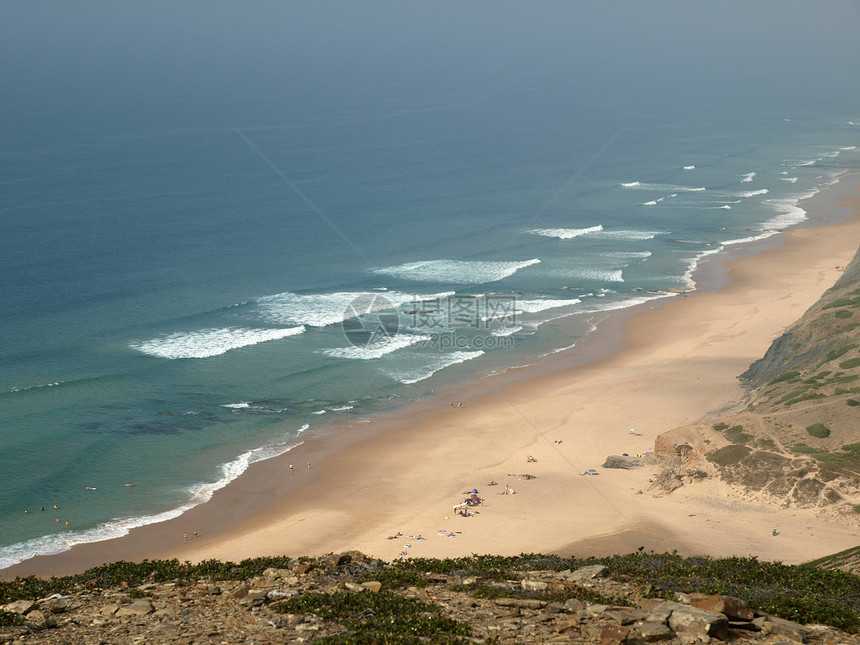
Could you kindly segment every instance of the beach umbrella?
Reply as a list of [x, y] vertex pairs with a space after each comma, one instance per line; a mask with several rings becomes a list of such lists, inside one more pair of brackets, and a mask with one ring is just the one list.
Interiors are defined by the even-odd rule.
[[473, 488], [471, 492], [472, 494], [476, 494], [478, 493], [477, 489], [475, 489]]
[[593, 472], [597, 472], [596, 469], [588, 469], [587, 472], [591, 473]]

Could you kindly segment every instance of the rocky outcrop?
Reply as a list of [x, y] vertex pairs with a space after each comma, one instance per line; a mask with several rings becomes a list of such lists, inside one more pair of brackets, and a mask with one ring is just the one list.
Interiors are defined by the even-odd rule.
[[[219, 580], [173, 581], [103, 589], [84, 589], [71, 595], [11, 602], [1, 608], [19, 618], [19, 625], [0, 627], [0, 643], [199, 643], [247, 642], [262, 643], [311, 643], [334, 635], [350, 643], [351, 626], [333, 619], [326, 620], [304, 604], [305, 609], [285, 611], [285, 600], [332, 594], [343, 605], [346, 598], [390, 594], [392, 600], [417, 601], [468, 630], [468, 638], [451, 638], [444, 634], [428, 638], [415, 638], [413, 642], [580, 643], [707, 643], [713, 640], [737, 643], [810, 642], [831, 643], [860, 643], [859, 638], [824, 626], [807, 626], [752, 611], [744, 600], [728, 596], [678, 593], [676, 601], [645, 597], [639, 587], [613, 580], [609, 568], [600, 564], [571, 571], [521, 571], [519, 580], [500, 581], [429, 572], [419, 584], [388, 586], [378, 580], [358, 581], [363, 577], [392, 567], [354, 552], [318, 559], [295, 561], [290, 568], [265, 570], [260, 576], [244, 581]], [[577, 589], [584, 596], [612, 598], [617, 604], [590, 602], [572, 597], [563, 602], [552, 600], [552, 593], [565, 594]], [[473, 593], [483, 586], [497, 591], [491, 595]], [[374, 611], [364, 611], [362, 619], [372, 620]]]

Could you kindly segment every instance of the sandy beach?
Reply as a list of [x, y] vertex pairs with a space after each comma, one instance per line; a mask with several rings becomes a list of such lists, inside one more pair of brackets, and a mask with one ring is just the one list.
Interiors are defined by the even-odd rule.
[[[607, 455], [645, 453], [658, 434], [679, 426], [704, 422], [741, 401], [738, 376], [835, 281], [856, 252], [860, 233], [860, 180], [853, 174], [805, 204], [814, 224], [817, 209], [837, 208], [846, 219], [838, 224], [793, 229], [764, 243], [764, 252], [715, 262], [705, 270], [729, 279], [723, 288], [660, 300], [605, 321], [583, 346], [509, 377], [487, 377], [477, 386], [401, 410], [392, 419], [358, 426], [340, 435], [310, 441], [288, 454], [256, 465], [205, 503], [175, 520], [134, 530], [125, 538], [77, 547], [57, 556], [36, 558], [1, 572], [0, 576], [62, 574], [113, 560], [170, 557], [195, 561], [210, 558], [234, 560], [261, 555], [313, 555], [355, 549], [389, 561], [401, 556], [440, 557], [485, 553], [551, 552], [586, 556], [628, 552], [641, 546], [658, 551], [676, 549], [683, 554], [748, 555], [796, 563], [854, 546], [860, 541], [860, 525], [814, 511], [761, 504], [712, 479], [661, 497], [646, 489], [655, 469], [611, 470], [600, 468]], [[458, 517], [451, 508], [475, 488], [484, 501], [473, 517]], [[517, 494], [500, 495], [508, 484]], [[582, 476], [587, 469], [597, 469], [597, 476]]]

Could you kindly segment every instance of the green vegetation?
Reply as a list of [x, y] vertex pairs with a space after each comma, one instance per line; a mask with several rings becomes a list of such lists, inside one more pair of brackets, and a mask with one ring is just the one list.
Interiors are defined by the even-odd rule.
[[847, 444], [842, 446], [842, 450], [855, 453], [860, 458], [860, 443], [853, 443], [851, 444]]
[[787, 406], [808, 400], [813, 400], [823, 398], [827, 398], [825, 394], [818, 392], [809, 392], [807, 387], [802, 389], [795, 390], [785, 395], [776, 401], [776, 404], [783, 404]]
[[464, 643], [471, 632], [468, 625], [441, 615], [440, 607], [420, 601], [408, 599], [390, 592], [382, 591], [378, 593], [308, 593], [273, 604], [273, 609], [281, 613], [312, 613], [345, 626], [348, 633], [325, 638], [315, 642], [330, 644], [376, 643], [403, 644], [419, 642], [423, 639], [433, 638], [433, 642]]
[[836, 359], [840, 357], [857, 346], [856, 342], [839, 348], [828, 351], [821, 363], [820, 362], [819, 366]]
[[824, 424], [820, 423], [816, 423], [806, 427], [806, 430], [809, 435], [818, 438], [827, 438], [830, 434], [830, 430]]
[[846, 402], [847, 405], [852, 407], [859, 406], [860, 406], [860, 402], [855, 399], [848, 399]]
[[849, 318], [853, 316], [853, 313], [847, 310], [843, 309], [840, 310], [836, 312], [835, 312], [834, 316], [838, 319], [845, 319]]
[[744, 429], [742, 425], [735, 425], [728, 429], [725, 433], [726, 438], [733, 443], [740, 444], [745, 443], [753, 439], [753, 435], [748, 434], [743, 431]]
[[854, 298], [840, 297], [823, 306], [821, 311], [827, 310], [832, 308], [843, 307], [854, 307], [860, 304], [860, 297]]
[[750, 454], [751, 450], [748, 446], [733, 444], [716, 450], [706, 454], [707, 459], [713, 463], [722, 466], [727, 466], [737, 463]]
[[804, 443], [797, 443], [792, 447], [792, 451], [803, 454], [810, 454], [818, 452], [817, 449], [811, 447]]
[[[463, 588], [478, 597], [496, 597], [500, 594], [523, 597], [569, 598], [618, 604], [621, 599], [600, 597], [595, 591], [568, 585], [542, 592], [528, 592], [506, 581], [519, 580], [525, 571], [546, 570], [561, 571], [591, 564], [605, 564], [616, 580], [636, 585], [657, 597], [668, 597], [677, 592], [699, 592], [731, 595], [746, 599], [752, 608], [803, 623], [825, 623], [850, 632], [860, 631], [860, 578], [843, 572], [822, 570], [808, 565], [792, 566], [739, 557], [715, 559], [705, 557], [683, 558], [675, 553], [640, 553], [596, 559], [565, 558], [553, 555], [525, 554], [509, 557], [487, 555], [444, 559], [409, 559], [396, 561], [381, 571], [365, 574], [397, 586], [410, 585], [425, 580], [426, 572], [479, 577], [478, 583]], [[438, 606], [404, 598], [384, 589], [378, 593], [307, 593], [271, 605], [275, 610], [290, 613], [313, 613], [344, 626], [346, 632], [317, 642], [328, 643], [362, 643], [467, 642], [469, 626], [443, 616]], [[243, 580], [260, 575], [267, 567], [287, 568], [289, 558], [255, 558], [238, 563], [211, 561], [195, 564], [175, 560], [113, 563], [72, 576], [43, 580], [31, 577], [0, 583], [0, 605], [21, 598], [35, 599], [57, 593], [155, 581], [189, 584], [197, 580]], [[360, 573], [360, 565], [355, 564], [326, 572], [329, 579]], [[748, 452], [748, 447], [735, 445], [726, 448]], [[0, 620], [17, 620], [0, 613]]]
[[15, 613], [0, 609], [0, 627], [6, 627], [13, 626], [22, 625], [24, 621], [23, 621], [22, 617]]
[[800, 372], [798, 371], [789, 371], [779, 376], [772, 380], [769, 384], [774, 384], [787, 381], [794, 379], [799, 376]]
[[839, 367], [845, 369], [849, 369], [860, 366], [860, 357], [856, 357], [839, 363]]
[[721, 431], [725, 430], [730, 427], [726, 423], [722, 422], [721, 422], [714, 425], [713, 428], [716, 431]]

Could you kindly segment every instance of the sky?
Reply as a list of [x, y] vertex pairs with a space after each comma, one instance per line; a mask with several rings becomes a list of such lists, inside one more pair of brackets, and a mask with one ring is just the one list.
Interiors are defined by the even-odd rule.
[[507, 0], [408, 2], [401, 1], [227, 2], [223, 1], [75, 2], [6, 0], [0, 25], [0, 69], [5, 95], [13, 97], [59, 89], [70, 93], [121, 92], [194, 97], [254, 91], [275, 92], [332, 85], [360, 87], [368, 83], [444, 82], [465, 84], [486, 75], [527, 74], [540, 78], [561, 72], [606, 83], [649, 80], [680, 83], [695, 76], [716, 78], [785, 75], [801, 80], [858, 81], [856, 28], [860, 25], [860, 1], [836, 0], [820, 3], [795, 0], [718, 0], [695, 2], [677, 0], [565, 1], [540, 0], [529, 3]]

